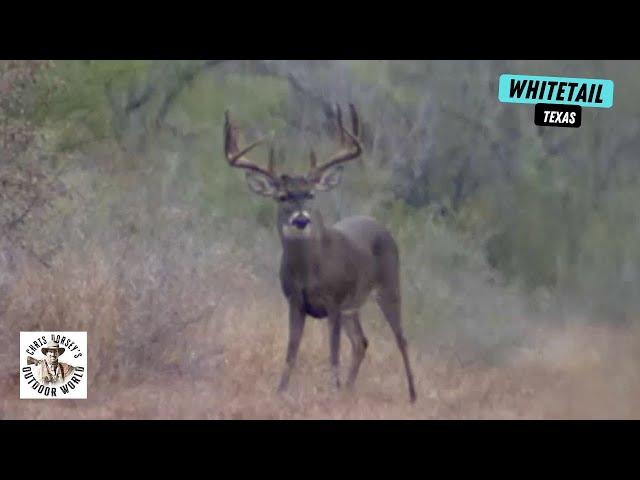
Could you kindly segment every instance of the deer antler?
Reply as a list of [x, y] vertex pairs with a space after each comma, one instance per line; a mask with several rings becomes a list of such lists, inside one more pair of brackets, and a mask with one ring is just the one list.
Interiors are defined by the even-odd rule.
[[359, 139], [359, 131], [360, 127], [359, 120], [356, 110], [353, 104], [349, 104], [352, 123], [352, 133], [345, 129], [342, 122], [342, 113], [339, 104], [337, 107], [337, 120], [340, 133], [340, 142], [343, 149], [339, 151], [319, 166], [316, 165], [316, 160], [315, 155], [312, 151], [311, 158], [310, 172], [307, 176], [311, 179], [318, 179], [323, 172], [336, 165], [358, 158], [362, 152], [362, 146]]
[[269, 158], [269, 164], [267, 169], [262, 168], [244, 156], [250, 151], [267, 140], [272, 135], [267, 135], [262, 137], [241, 150], [238, 147], [238, 127], [231, 122], [228, 109], [225, 112], [224, 137], [224, 146], [225, 154], [230, 166], [240, 168], [259, 173], [275, 180], [273, 147], [271, 148]]

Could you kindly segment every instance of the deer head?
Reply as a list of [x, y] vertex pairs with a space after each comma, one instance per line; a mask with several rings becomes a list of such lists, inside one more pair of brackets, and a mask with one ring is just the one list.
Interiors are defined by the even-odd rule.
[[231, 122], [229, 111], [225, 111], [224, 140], [225, 155], [230, 166], [246, 170], [246, 180], [251, 191], [262, 196], [269, 197], [278, 202], [278, 230], [284, 239], [308, 238], [321, 231], [323, 227], [322, 216], [309, 205], [316, 191], [322, 192], [331, 190], [340, 184], [343, 164], [359, 157], [363, 151], [359, 138], [359, 119], [354, 106], [349, 104], [353, 131], [345, 129], [342, 122], [342, 114], [339, 105], [336, 113], [340, 136], [340, 150], [319, 165], [315, 153], [311, 151], [309, 172], [303, 176], [280, 175], [275, 172], [273, 147], [270, 148], [268, 165], [265, 169], [249, 159], [246, 154], [267, 140], [267, 135], [243, 148], [238, 147], [238, 127]]

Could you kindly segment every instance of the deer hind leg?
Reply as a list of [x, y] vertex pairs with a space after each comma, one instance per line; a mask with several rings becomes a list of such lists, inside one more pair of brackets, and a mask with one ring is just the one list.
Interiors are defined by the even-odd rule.
[[352, 361], [347, 382], [347, 388], [353, 388], [362, 361], [364, 357], [368, 345], [368, 341], [363, 332], [359, 319], [359, 313], [357, 310], [351, 313], [343, 312], [343, 324], [352, 346]]
[[330, 313], [328, 317], [330, 349], [330, 359], [332, 378], [332, 382], [335, 388], [340, 389], [339, 364], [340, 344], [341, 322], [341, 316], [339, 311]]
[[402, 330], [401, 321], [400, 297], [394, 289], [381, 289], [376, 299], [378, 304], [382, 311], [395, 336], [397, 344], [401, 352], [407, 378], [409, 393], [411, 402], [415, 402], [416, 396], [412, 371], [407, 352], [407, 343]]

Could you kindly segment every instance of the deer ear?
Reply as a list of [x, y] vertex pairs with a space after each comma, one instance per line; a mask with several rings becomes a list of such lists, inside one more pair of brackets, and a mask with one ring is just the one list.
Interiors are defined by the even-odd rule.
[[319, 178], [315, 183], [315, 189], [319, 191], [328, 191], [333, 189], [338, 186], [341, 182], [342, 176], [343, 166], [340, 165], [335, 167], [330, 168], [322, 173]]
[[246, 172], [246, 179], [249, 187], [251, 191], [257, 194], [267, 197], [274, 197], [278, 190], [278, 187], [272, 179], [264, 175], [254, 172]]

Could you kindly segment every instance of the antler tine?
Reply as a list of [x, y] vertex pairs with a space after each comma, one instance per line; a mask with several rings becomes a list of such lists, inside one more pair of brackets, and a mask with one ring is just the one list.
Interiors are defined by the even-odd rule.
[[275, 166], [275, 156], [274, 149], [273, 145], [270, 146], [269, 155], [268, 171], [272, 176], [274, 173], [275, 169], [274, 164]]
[[[325, 170], [338, 164], [343, 163], [358, 158], [361, 154], [363, 149], [359, 137], [359, 119], [354, 105], [350, 103], [349, 106], [352, 119], [353, 134], [343, 127], [342, 121], [341, 108], [337, 106], [337, 121], [340, 132], [341, 144], [350, 143], [349, 147], [338, 152], [318, 167], [314, 167], [312, 161], [312, 167], [309, 176], [315, 178]], [[344, 141], [344, 135], [349, 138], [349, 142]]]
[[310, 171], [313, 172], [317, 169], [317, 158], [315, 153], [313, 149], [310, 152]]
[[360, 125], [359, 118], [359, 117], [355, 108], [353, 104], [351, 102], [349, 105], [351, 117], [352, 119], [352, 127], [353, 135], [358, 138], [359, 138]]
[[248, 159], [245, 155], [259, 145], [265, 142], [271, 135], [267, 135], [260, 138], [241, 150], [239, 150], [237, 141], [238, 127], [234, 125], [230, 118], [229, 112], [227, 109], [225, 112], [224, 137], [224, 147], [225, 155], [231, 167], [241, 168], [263, 174], [271, 178], [275, 178], [274, 175], [273, 148], [271, 148], [268, 169], [264, 169]]
[[345, 142], [344, 133], [344, 129], [342, 121], [342, 111], [339, 105], [337, 105], [337, 121], [339, 130], [340, 138], [340, 142], [341, 146], [344, 146]]

